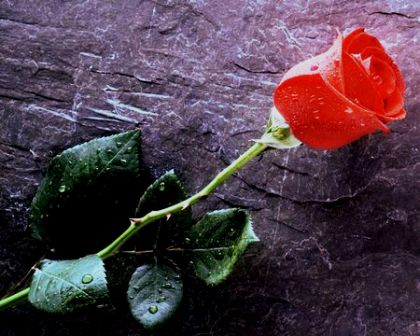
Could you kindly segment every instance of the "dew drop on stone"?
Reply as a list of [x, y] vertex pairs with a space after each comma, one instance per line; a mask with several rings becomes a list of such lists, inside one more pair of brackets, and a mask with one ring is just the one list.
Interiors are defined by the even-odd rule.
[[85, 274], [84, 276], [83, 274], [82, 280], [81, 280], [83, 284], [87, 284], [92, 282], [93, 280], [93, 276], [90, 274]]
[[59, 192], [62, 193], [64, 193], [66, 190], [66, 186], [65, 185], [61, 185], [59, 188]]
[[163, 182], [162, 181], [159, 185], [159, 191], [164, 191], [165, 189], [165, 183]]
[[156, 314], [158, 311], [158, 307], [155, 305], [151, 306], [148, 308], [148, 311], [152, 314]]

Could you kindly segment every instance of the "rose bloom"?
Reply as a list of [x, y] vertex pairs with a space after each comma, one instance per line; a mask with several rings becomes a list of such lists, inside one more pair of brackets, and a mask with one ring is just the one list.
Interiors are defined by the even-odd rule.
[[295, 137], [308, 146], [319, 149], [334, 149], [354, 141], [363, 136], [379, 130], [389, 132], [386, 124], [394, 120], [403, 119], [406, 114], [403, 105], [405, 87], [403, 78], [398, 68], [376, 37], [364, 32], [364, 28], [358, 28], [342, 39], [341, 33], [330, 49], [326, 52], [298, 64], [288, 71], [275, 91], [274, 96], [274, 104], [290, 126]]

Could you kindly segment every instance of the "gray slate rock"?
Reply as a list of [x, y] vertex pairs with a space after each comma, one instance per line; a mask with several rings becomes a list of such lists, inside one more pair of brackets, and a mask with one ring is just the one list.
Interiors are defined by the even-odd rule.
[[[197, 190], [248, 146], [249, 139], [258, 137], [272, 105], [272, 92], [286, 70], [301, 60], [326, 50], [334, 39], [336, 26], [344, 32], [361, 25], [379, 37], [400, 66], [407, 82], [406, 106], [408, 113], [406, 120], [393, 124], [391, 135], [375, 134], [337, 151], [325, 152], [302, 147], [287, 151], [266, 153], [195, 209], [196, 216], [207, 210], [238, 205], [250, 211], [262, 243], [249, 252], [228, 282], [214, 288], [207, 288], [192, 279], [187, 279], [185, 299], [177, 315], [158, 335], [329, 335], [334, 336], [379, 335], [420, 335], [420, 280], [419, 161], [420, 57], [418, 52], [420, 4], [416, 1], [378, 0], [271, 1], [267, 0], [201, 1], [172, 0], [138, 1], [132, 0], [110, 1], [19, 1], [3, 0], [0, 5], [0, 293], [6, 293], [43, 254], [43, 247], [28, 236], [27, 209], [50, 159], [65, 148], [90, 139], [140, 126], [143, 130], [143, 149], [145, 160], [155, 176], [171, 168], [179, 172], [191, 192]], [[147, 335], [124, 311], [103, 310], [60, 317], [46, 315], [26, 305], [0, 313], [0, 335]]]

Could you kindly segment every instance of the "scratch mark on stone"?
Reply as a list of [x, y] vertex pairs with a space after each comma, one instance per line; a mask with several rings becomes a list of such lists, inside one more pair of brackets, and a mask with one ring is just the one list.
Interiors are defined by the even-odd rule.
[[53, 115], [67, 120], [72, 122], [76, 122], [78, 121], [74, 118], [64, 113], [60, 113], [60, 112], [42, 107], [32, 104], [28, 106], [28, 109], [32, 109], [40, 111], [46, 112]]
[[100, 59], [102, 59], [102, 56], [97, 55], [89, 52], [80, 52], [79, 54], [83, 56], [95, 58]]
[[112, 119], [116, 119], [132, 123], [136, 123], [137, 121], [131, 118], [116, 114], [110, 111], [96, 108], [90, 107], [86, 107], [87, 109], [100, 115], [102, 115], [108, 117]]
[[140, 108], [130, 105], [122, 103], [119, 100], [115, 99], [107, 99], [106, 102], [110, 104], [114, 107], [114, 111], [115, 110], [123, 109], [132, 111], [140, 114], [154, 116], [158, 116], [158, 114], [156, 113], [140, 109]]
[[140, 96], [149, 98], [166, 99], [172, 98], [171, 96], [162, 94], [147, 93], [141, 92], [133, 92], [132, 94], [136, 96]]

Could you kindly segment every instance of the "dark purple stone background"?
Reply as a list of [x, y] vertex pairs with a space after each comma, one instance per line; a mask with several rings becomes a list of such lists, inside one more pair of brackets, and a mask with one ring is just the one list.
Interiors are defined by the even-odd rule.
[[[250, 250], [227, 282], [212, 289], [192, 280], [181, 308], [172, 322], [158, 335], [420, 335], [420, 278], [419, 165], [420, 5], [419, 1], [333, 1], [274, 1], [254, 0], [140, 1], [130, 0], [24, 1], [2, 0], [0, 7], [0, 293], [4, 293], [21, 278], [43, 251], [30, 237], [27, 224], [27, 208], [50, 158], [65, 148], [95, 137], [129, 129], [141, 123], [145, 161], [155, 176], [170, 168], [178, 170], [190, 191], [195, 191], [247, 147], [249, 139], [258, 137], [272, 103], [272, 92], [286, 70], [301, 60], [326, 50], [336, 36], [335, 28], [345, 32], [362, 25], [379, 37], [400, 66], [406, 78], [406, 120], [393, 124], [391, 135], [375, 134], [337, 151], [325, 152], [301, 148], [267, 153], [227, 183], [195, 211], [198, 216], [205, 210], [233, 206], [243, 207], [251, 211], [261, 243]], [[37, 312], [27, 305], [0, 313], [0, 335], [148, 335], [126, 313], [102, 311], [66, 316], [54, 316]]]

